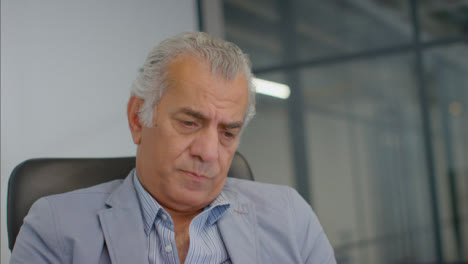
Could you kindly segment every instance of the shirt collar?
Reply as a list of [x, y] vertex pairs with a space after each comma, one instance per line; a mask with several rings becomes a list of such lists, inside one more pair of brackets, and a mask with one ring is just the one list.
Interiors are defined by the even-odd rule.
[[208, 225], [212, 225], [216, 223], [224, 214], [230, 206], [229, 200], [228, 200], [226, 196], [223, 192], [223, 189], [211, 204], [206, 207], [205, 206], [204, 212], [209, 211], [210, 211], [208, 216], [207, 223]]
[[136, 169], [134, 169], [133, 176], [133, 182], [139, 199], [140, 205], [142, 211], [145, 233], [148, 235], [159, 211], [164, 210], [159, 204], [144, 188], [141, 184], [137, 176]]
[[[151, 230], [153, 224], [158, 216], [161, 217], [163, 214], [170, 218], [170, 216], [151, 194], [149, 194], [146, 190], [141, 184], [137, 176], [136, 169], [133, 169], [133, 181], [139, 200], [142, 211], [145, 233], [148, 235]], [[212, 225], [216, 223], [224, 214], [230, 206], [229, 200], [222, 190], [212, 203], [205, 207], [202, 214], [208, 214], [207, 221], [206, 219], [208, 225]]]

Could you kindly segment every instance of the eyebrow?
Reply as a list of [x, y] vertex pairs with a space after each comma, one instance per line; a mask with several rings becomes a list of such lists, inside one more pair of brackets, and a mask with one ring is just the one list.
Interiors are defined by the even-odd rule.
[[227, 129], [237, 129], [242, 127], [243, 123], [242, 121], [237, 121], [239, 122], [228, 123], [230, 124], [226, 124], [223, 126]]
[[[206, 116], [199, 112], [187, 107], [183, 107], [185, 108], [181, 108], [180, 112], [187, 115], [191, 116], [197, 119], [204, 120], [208, 120], [208, 118]], [[221, 125], [227, 129], [234, 129], [241, 128], [243, 124], [243, 121], [236, 121], [238, 122], [234, 122], [226, 124], [223, 124]]]
[[204, 120], [209, 119], [206, 116], [199, 112], [195, 111], [190, 108], [184, 107], [179, 111], [187, 115], [191, 116], [195, 118]]

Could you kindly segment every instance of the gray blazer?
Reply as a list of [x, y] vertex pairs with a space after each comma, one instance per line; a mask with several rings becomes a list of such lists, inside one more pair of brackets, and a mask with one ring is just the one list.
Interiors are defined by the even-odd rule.
[[[118, 180], [71, 192], [42, 198], [34, 204], [25, 219], [16, 241], [10, 263], [134, 263], [149, 263], [146, 251], [146, 237], [139, 203], [131, 175], [124, 180]], [[232, 205], [217, 224], [229, 255], [233, 263], [336, 263], [332, 247], [327, 239], [317, 218], [307, 203], [292, 188], [229, 178], [223, 190]]]

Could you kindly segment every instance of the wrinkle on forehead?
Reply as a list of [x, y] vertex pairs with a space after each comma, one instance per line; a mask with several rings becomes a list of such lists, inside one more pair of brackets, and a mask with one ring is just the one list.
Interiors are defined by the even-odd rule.
[[248, 96], [248, 91], [247, 80], [242, 73], [238, 73], [236, 77], [232, 80], [227, 80], [221, 75], [213, 75], [209, 63], [191, 55], [185, 55], [179, 57], [169, 65], [167, 79], [170, 87], [167, 92], [174, 93], [183, 101], [189, 97], [191, 101], [182, 103], [189, 103], [191, 107], [200, 112], [208, 111], [212, 112], [203, 114], [213, 116], [219, 109], [232, 109], [241, 110], [240, 117], [243, 119], [247, 106]]

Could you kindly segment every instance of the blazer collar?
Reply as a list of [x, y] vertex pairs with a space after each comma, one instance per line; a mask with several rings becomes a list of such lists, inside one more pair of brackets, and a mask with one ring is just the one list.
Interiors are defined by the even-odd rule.
[[99, 217], [110, 258], [112, 263], [148, 263], [148, 257], [146, 251], [146, 237], [144, 231], [143, 222], [139, 203], [132, 180], [133, 170], [126, 178], [120, 186], [111, 193], [106, 203], [109, 207], [98, 212]]
[[218, 226], [227, 251], [231, 259], [232, 263], [261, 263], [261, 260], [258, 251], [257, 222], [254, 205], [251, 203], [238, 192], [230, 188], [230, 180], [228, 179], [223, 190], [227, 197], [231, 205], [227, 212], [224, 215], [218, 222]]
[[[146, 240], [140, 206], [136, 192], [132, 180], [133, 170], [118, 188], [111, 193], [106, 203], [110, 207], [102, 210], [98, 213], [109, 254], [112, 263], [148, 263], [146, 248]], [[238, 192], [230, 188], [230, 179], [228, 179], [224, 187], [223, 191], [230, 203], [230, 208], [217, 223], [224, 243], [227, 251], [231, 259], [232, 263], [262, 263], [258, 251], [257, 222], [254, 205], [250, 202]]]

